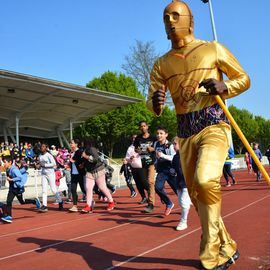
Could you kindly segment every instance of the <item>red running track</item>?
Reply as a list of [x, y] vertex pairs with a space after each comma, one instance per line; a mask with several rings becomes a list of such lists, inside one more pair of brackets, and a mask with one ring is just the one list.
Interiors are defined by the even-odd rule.
[[[167, 217], [162, 216], [165, 207], [158, 202], [153, 214], [141, 214], [143, 207], [137, 204], [140, 198], [129, 198], [129, 191], [126, 189], [116, 191], [117, 208], [111, 212], [104, 211], [106, 204], [97, 202], [95, 212], [91, 214], [68, 213], [67, 211], [59, 212], [53, 204], [47, 214], [39, 213], [31, 206], [15, 205], [13, 210], [14, 220], [13, 224], [0, 224], [0, 269], [11, 270], [29, 270], [92, 269], [96, 270], [125, 269], [160, 269], [167, 270], [182, 269], [197, 269], [199, 264], [198, 255], [200, 236], [201, 232], [197, 215], [193, 207], [190, 212], [188, 229], [181, 232], [174, 230], [179, 220], [180, 209], [176, 206], [171, 215]], [[239, 171], [235, 173], [238, 184], [228, 188], [223, 187], [223, 204], [222, 215], [228, 230], [237, 242], [241, 253], [239, 260], [229, 269], [236, 270], [270, 270], [270, 218], [269, 214], [270, 196], [269, 187], [265, 182], [259, 183], [255, 181], [255, 175], [250, 175], [245, 171]], [[177, 199], [168, 188], [170, 195], [177, 206]]]

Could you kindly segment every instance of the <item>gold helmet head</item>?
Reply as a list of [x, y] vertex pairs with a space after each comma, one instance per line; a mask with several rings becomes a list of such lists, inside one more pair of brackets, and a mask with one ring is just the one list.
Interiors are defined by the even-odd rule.
[[174, 0], [164, 9], [163, 18], [167, 35], [168, 39], [169, 39], [173, 42], [179, 42], [179, 41], [184, 39], [188, 36], [192, 35], [193, 37], [193, 26], [194, 24], [193, 20], [193, 16], [190, 9], [187, 4], [182, 1]]

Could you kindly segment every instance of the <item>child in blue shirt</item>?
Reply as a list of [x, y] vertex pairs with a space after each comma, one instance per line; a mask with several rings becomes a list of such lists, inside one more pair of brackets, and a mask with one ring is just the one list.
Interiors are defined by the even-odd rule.
[[24, 186], [27, 180], [27, 174], [25, 166], [20, 169], [14, 164], [13, 165], [13, 160], [11, 156], [6, 156], [2, 158], [4, 168], [6, 169], [7, 179], [8, 182], [9, 180], [9, 191], [7, 196], [6, 207], [4, 215], [1, 219], [5, 222], [8, 223], [12, 223], [12, 203], [15, 197], [16, 197], [21, 204], [32, 204], [36, 205], [37, 208], [40, 208], [40, 202], [38, 198], [34, 199], [35, 200], [27, 199], [23, 200], [23, 194], [25, 190]]
[[171, 170], [173, 156], [176, 155], [172, 144], [168, 142], [167, 138], [168, 134], [167, 129], [163, 126], [158, 127], [156, 132], [157, 140], [153, 145], [155, 150], [156, 155], [156, 159], [155, 164], [157, 174], [156, 179], [155, 186], [155, 190], [161, 200], [166, 206], [164, 215], [167, 216], [170, 214], [174, 206], [174, 204], [169, 197], [166, 192], [164, 188], [166, 180], [170, 186], [177, 195], [176, 186], [176, 182], [175, 176], [171, 174], [170, 170]]

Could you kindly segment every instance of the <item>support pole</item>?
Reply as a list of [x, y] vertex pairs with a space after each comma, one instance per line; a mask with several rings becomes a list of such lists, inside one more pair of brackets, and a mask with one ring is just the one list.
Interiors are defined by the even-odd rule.
[[16, 143], [16, 140], [10, 128], [8, 127], [7, 126], [7, 130], [10, 137], [13, 143]]
[[73, 140], [73, 123], [70, 119], [70, 140]]
[[63, 139], [62, 141], [61, 135], [59, 131], [57, 131], [58, 138], [61, 148], [63, 148], [64, 144], [63, 143]]
[[65, 144], [66, 144], [67, 148], [70, 149], [70, 146], [68, 141], [66, 137], [63, 132], [64, 131], [60, 131], [60, 133], [63, 139]]
[[19, 145], [19, 117], [20, 116], [16, 115], [16, 120], [15, 118], [16, 122], [16, 143], [18, 147]]
[[8, 143], [8, 139], [6, 125], [3, 125], [3, 131], [4, 141], [7, 146]]

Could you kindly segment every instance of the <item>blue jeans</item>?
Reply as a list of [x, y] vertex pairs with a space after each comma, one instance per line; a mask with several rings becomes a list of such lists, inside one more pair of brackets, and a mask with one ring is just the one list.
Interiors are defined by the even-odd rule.
[[157, 175], [155, 185], [155, 190], [156, 192], [159, 196], [161, 200], [161, 201], [165, 203], [167, 207], [171, 207], [173, 204], [164, 189], [165, 182], [167, 181], [170, 186], [174, 192], [176, 194], [177, 194], [176, 183], [176, 177], [171, 175], [169, 171], [165, 171], [163, 172], [159, 172]]

